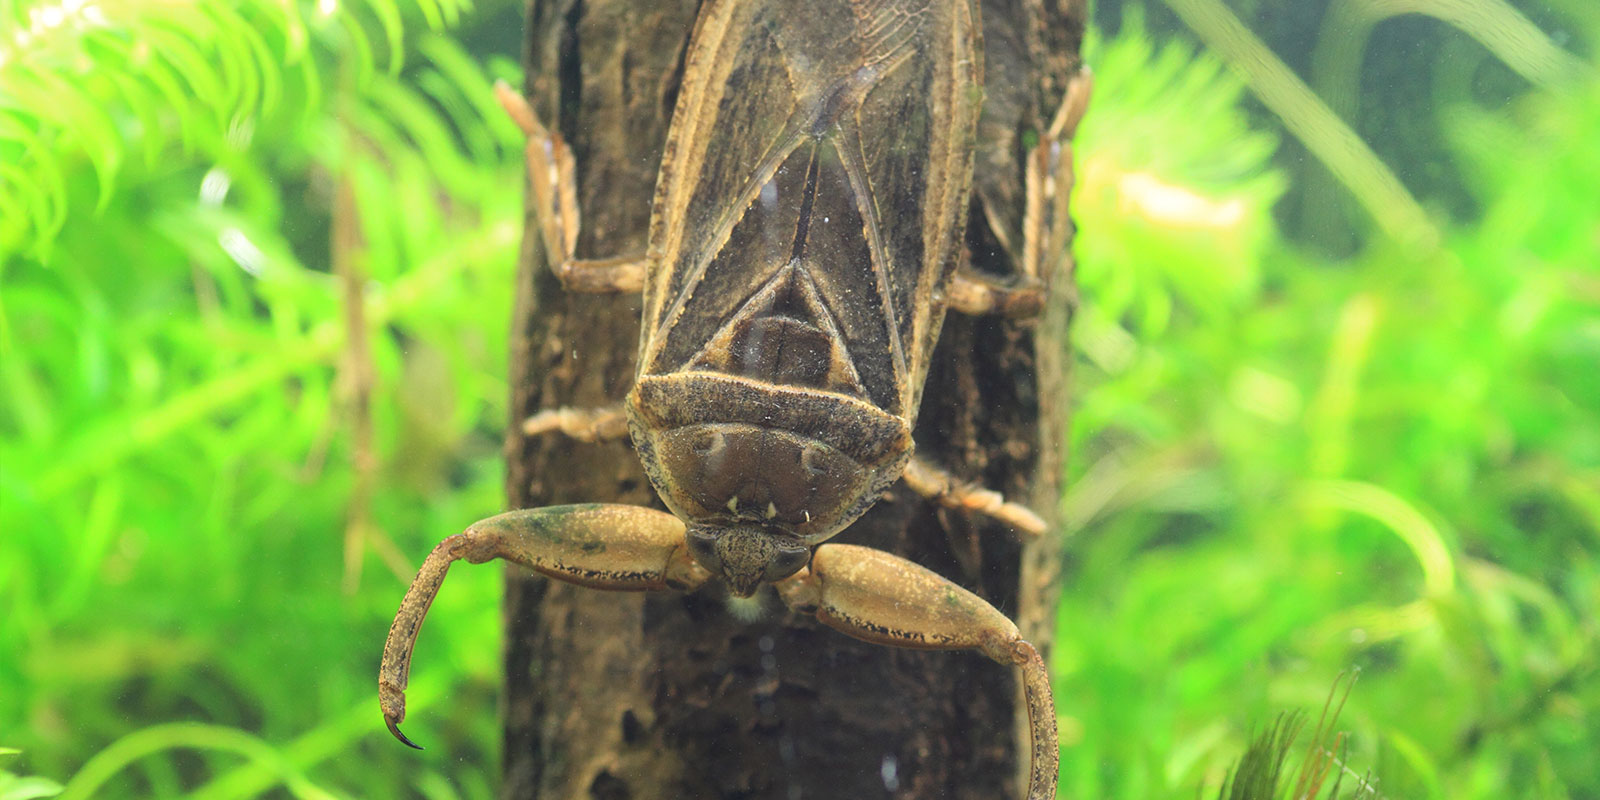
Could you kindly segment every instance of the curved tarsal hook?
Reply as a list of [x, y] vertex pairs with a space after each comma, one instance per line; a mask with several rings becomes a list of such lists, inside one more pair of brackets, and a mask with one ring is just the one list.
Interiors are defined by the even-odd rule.
[[387, 638], [379, 674], [379, 703], [389, 731], [402, 743], [421, 750], [397, 728], [405, 716], [405, 696], [413, 649], [420, 627], [453, 562], [464, 559], [475, 564], [499, 558], [523, 565], [550, 577], [590, 588], [617, 590], [695, 589], [711, 577], [707, 571], [692, 561], [685, 539], [685, 525], [674, 516], [660, 511], [631, 505], [588, 504], [513, 511], [474, 523], [462, 533], [444, 539], [426, 558], [400, 605]]
[[1060, 760], [1054, 705], [1046, 667], [1036, 649], [1021, 637], [1015, 624], [986, 601], [941, 576], [910, 561], [872, 548], [826, 543], [815, 550], [809, 567], [775, 585], [790, 609], [811, 614], [837, 630], [866, 641], [915, 649], [975, 649], [1000, 663], [1020, 668], [1031, 728], [1031, 760], [1028, 800], [1054, 799]]

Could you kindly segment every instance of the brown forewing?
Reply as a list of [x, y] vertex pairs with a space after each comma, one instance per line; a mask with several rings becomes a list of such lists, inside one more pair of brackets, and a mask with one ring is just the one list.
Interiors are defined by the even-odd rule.
[[703, 369], [855, 396], [907, 421], [914, 420], [927, 362], [944, 314], [943, 294], [957, 264], [970, 184], [973, 131], [981, 101], [976, 22], [969, 0], [828, 0], [798, 4], [757, 0], [709, 0], [698, 19], [658, 183], [651, 223], [650, 270], [645, 287], [640, 376]]

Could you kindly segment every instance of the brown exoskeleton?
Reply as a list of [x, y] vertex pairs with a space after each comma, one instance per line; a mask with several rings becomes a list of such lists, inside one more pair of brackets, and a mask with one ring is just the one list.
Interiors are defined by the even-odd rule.
[[577, 215], [571, 154], [536, 119], [521, 97], [502, 85], [500, 99], [528, 135], [529, 168], [542, 241], [565, 286], [579, 291], [643, 291], [643, 317], [637, 378], [621, 410], [547, 412], [528, 422], [528, 431], [559, 429], [585, 438], [630, 434], [652, 483], [672, 514], [629, 505], [576, 505], [514, 511], [476, 523], [434, 548], [411, 585], [389, 633], [379, 678], [380, 703], [391, 732], [399, 739], [411, 650], [424, 616], [452, 561], [510, 560], [562, 581], [600, 589], [691, 591], [716, 576], [740, 597], [771, 583], [788, 606], [858, 638], [905, 647], [976, 650], [1021, 670], [1032, 729], [1030, 798], [1054, 797], [1058, 759], [1054, 710], [1044, 662], [1009, 619], [973, 593], [910, 561], [870, 548], [824, 543], [859, 517], [902, 476], [917, 491], [1037, 533], [1044, 523], [1027, 510], [912, 458], [912, 433], [928, 364], [945, 312], [1026, 314], [1041, 304], [1051, 191], [1067, 175], [1051, 147], [1070, 132], [1086, 100], [1086, 82], [1075, 84], [1029, 167], [1023, 285], [1008, 287], [960, 270], [981, 87], [977, 11], [968, 0], [835, 0], [806, 4], [804, 13], [772, 0], [707, 0], [694, 27], [653, 203], [648, 251], [642, 258], [575, 260]]

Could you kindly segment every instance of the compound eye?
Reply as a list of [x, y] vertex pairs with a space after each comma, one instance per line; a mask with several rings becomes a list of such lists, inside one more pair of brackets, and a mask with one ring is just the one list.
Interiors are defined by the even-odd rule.
[[810, 548], [781, 548], [773, 557], [768, 565], [763, 578], [765, 582], [774, 582], [784, 579], [797, 572], [809, 563], [811, 552]]
[[719, 531], [696, 527], [690, 527], [686, 535], [686, 540], [694, 560], [709, 571], [716, 573], [721, 573], [721, 563], [716, 553], [716, 542]]

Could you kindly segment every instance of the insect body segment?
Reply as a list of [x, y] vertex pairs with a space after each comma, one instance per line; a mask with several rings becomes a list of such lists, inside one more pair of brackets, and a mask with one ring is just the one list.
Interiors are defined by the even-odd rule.
[[767, 520], [808, 544], [819, 544], [866, 511], [884, 487], [896, 480], [912, 447], [909, 427], [901, 420], [859, 400], [709, 372], [640, 377], [627, 403], [635, 447], [667, 506], [687, 520], [704, 523]]

